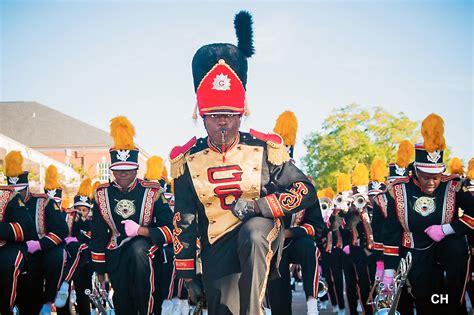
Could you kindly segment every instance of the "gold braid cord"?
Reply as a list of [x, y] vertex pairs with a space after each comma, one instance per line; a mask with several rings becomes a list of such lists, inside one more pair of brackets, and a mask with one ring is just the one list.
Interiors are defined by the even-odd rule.
[[[281, 223], [279, 219], [274, 219], [274, 226], [266, 238], [268, 242], [269, 250], [266, 256], [266, 269], [263, 283], [261, 289], [260, 288], [259, 302], [260, 306], [262, 304], [266, 289], [268, 277], [270, 270], [270, 264], [273, 256], [272, 243], [277, 239], [280, 229]], [[261, 314], [263, 315], [263, 311]]]

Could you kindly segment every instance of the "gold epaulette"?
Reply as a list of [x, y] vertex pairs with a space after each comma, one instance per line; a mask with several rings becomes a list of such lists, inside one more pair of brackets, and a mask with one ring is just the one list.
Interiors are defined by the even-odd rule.
[[267, 148], [268, 161], [272, 164], [277, 166], [282, 164], [290, 160], [289, 154], [285, 146], [282, 138], [280, 135], [271, 133], [266, 134], [255, 130], [251, 128], [249, 134], [256, 138], [266, 142]]
[[184, 166], [186, 163], [186, 155], [189, 150], [195, 145], [197, 141], [196, 137], [194, 137], [187, 142], [187, 143], [182, 146], [177, 146], [172, 149], [170, 153], [170, 174], [172, 178], [177, 178], [184, 174]]

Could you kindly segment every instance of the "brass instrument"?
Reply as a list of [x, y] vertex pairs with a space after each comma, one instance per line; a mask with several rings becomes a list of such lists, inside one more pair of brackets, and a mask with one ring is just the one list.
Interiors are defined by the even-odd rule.
[[392, 291], [391, 289], [387, 294], [384, 290], [384, 286], [382, 282], [378, 285], [378, 293], [374, 300], [376, 310], [375, 315], [400, 315], [400, 313], [396, 310], [401, 294], [402, 289], [406, 282], [407, 277], [412, 265], [412, 256], [410, 252], [408, 252], [405, 258], [402, 258], [399, 265], [397, 270], [394, 276], [393, 282], [394, 286]]
[[348, 209], [348, 201], [346, 197], [343, 194], [339, 193], [334, 199], [333, 201], [334, 207], [337, 213], [337, 210], [341, 210], [343, 213], [347, 213]]
[[93, 304], [98, 310], [100, 315], [108, 315], [107, 308], [112, 311], [114, 308], [112, 301], [109, 299], [108, 294], [101, 286], [97, 274], [94, 272], [92, 276], [92, 290], [86, 289], [84, 293], [87, 295]]
[[318, 281], [318, 288], [317, 297], [320, 298], [324, 296], [328, 293], [328, 285], [324, 277], [320, 277]]
[[353, 196], [353, 204], [358, 211], [360, 211], [366, 207], [367, 203], [367, 197], [362, 194], [357, 194]]

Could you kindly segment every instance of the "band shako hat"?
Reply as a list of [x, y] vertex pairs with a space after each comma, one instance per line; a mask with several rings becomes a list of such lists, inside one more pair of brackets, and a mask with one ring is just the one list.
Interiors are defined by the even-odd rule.
[[114, 146], [109, 151], [111, 159], [110, 171], [136, 170], [139, 166], [138, 161], [139, 149], [135, 145], [133, 140], [135, 133], [134, 127], [126, 117], [122, 116], [118, 116], [111, 120], [110, 129], [110, 134], [114, 141]]
[[446, 167], [443, 161], [443, 155], [446, 147], [444, 135], [444, 122], [442, 118], [435, 114], [431, 114], [423, 120], [422, 125], [421, 132], [424, 140], [423, 144], [415, 144], [415, 159], [414, 166], [420, 171], [431, 174], [439, 174], [445, 171]]
[[23, 162], [23, 157], [19, 151], [10, 151], [5, 157], [5, 173], [7, 180], [7, 185], [15, 188], [16, 192], [28, 187], [29, 184], [28, 179], [28, 172], [23, 170], [22, 166]]
[[385, 162], [379, 159], [374, 159], [371, 165], [370, 173], [370, 177], [371, 181], [369, 182], [368, 189], [368, 195], [376, 195], [381, 193], [385, 191], [386, 187], [385, 180], [388, 174], [388, 169]]
[[290, 111], [286, 111], [281, 113], [277, 119], [276, 123], [274, 127], [273, 132], [278, 134], [281, 136], [291, 158], [293, 159], [294, 148], [296, 141], [296, 137], [298, 125], [296, 116], [295, 116], [294, 112]]
[[408, 175], [407, 168], [409, 164], [413, 161], [414, 155], [414, 146], [409, 140], [405, 140], [399, 143], [397, 154], [397, 159], [395, 163], [389, 163], [389, 174], [388, 179], [390, 182], [394, 180]]
[[81, 183], [78, 191], [74, 198], [74, 202], [73, 206], [75, 207], [80, 206], [84, 206], [90, 208], [92, 208], [92, 183], [90, 179], [84, 179]]
[[51, 198], [55, 200], [58, 204], [59, 205], [61, 204], [62, 194], [62, 186], [59, 182], [59, 174], [57, 168], [53, 165], [49, 165], [46, 171], [45, 178], [44, 190], [47, 195]]
[[197, 119], [197, 109], [202, 118], [205, 114], [224, 112], [231, 112], [248, 115], [246, 103], [246, 91], [248, 64], [247, 59], [254, 54], [253, 40], [252, 19], [251, 15], [245, 11], [241, 11], [235, 16], [234, 25], [238, 41], [237, 46], [227, 43], [216, 43], [205, 45], [198, 49], [193, 58], [192, 63], [192, 68], [194, 84], [197, 99], [195, 111], [193, 118]]

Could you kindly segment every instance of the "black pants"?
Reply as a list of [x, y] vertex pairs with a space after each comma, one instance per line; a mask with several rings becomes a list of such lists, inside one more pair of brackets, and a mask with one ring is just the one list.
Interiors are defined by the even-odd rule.
[[[408, 278], [412, 287], [412, 292], [415, 298], [415, 304], [418, 315], [433, 314], [465, 314], [465, 309], [463, 310], [463, 301], [466, 282], [469, 277], [468, 269], [470, 256], [465, 236], [450, 235], [446, 237], [426, 250], [403, 249], [400, 256], [404, 257], [409, 250], [412, 254], [413, 262]], [[447, 294], [448, 303], [440, 303], [439, 298], [433, 295]]]
[[363, 248], [356, 246], [350, 246], [350, 255], [354, 265], [356, 273], [356, 277], [359, 295], [361, 303], [364, 309], [366, 315], [370, 315], [373, 314], [373, 306], [366, 303], [368, 299], [371, 287], [370, 273], [368, 264], [369, 260]]
[[346, 255], [340, 248], [333, 249], [333, 254], [340, 264], [341, 262], [344, 275], [345, 283], [345, 290], [349, 306], [349, 314], [354, 315], [358, 314], [357, 309], [358, 294], [357, 287], [357, 278], [353, 261], [350, 255]]
[[155, 301], [154, 306], [154, 314], [161, 314], [161, 308], [162, 304], [165, 299], [171, 299], [173, 294], [173, 287], [175, 275], [174, 264], [174, 256], [173, 247], [168, 245], [162, 249], [163, 255], [162, 254], [163, 259], [159, 259], [154, 262], [154, 267], [156, 276], [155, 279], [155, 288], [154, 297]]
[[6, 247], [9, 245], [4, 245], [4, 247], [0, 247], [0, 314], [10, 314], [16, 300], [17, 288], [17, 283], [18, 277], [24, 266], [25, 262], [23, 253], [17, 247]]
[[302, 267], [303, 287], [307, 297], [313, 297], [317, 298], [318, 284], [318, 260], [320, 253], [314, 241], [308, 237], [296, 238], [285, 243], [285, 245], [279, 267], [280, 278], [270, 280], [268, 289], [270, 303], [272, 314], [276, 315], [280, 314], [285, 315], [289, 315], [293, 313], [291, 308], [292, 300], [291, 283], [289, 267], [290, 263], [298, 264]]
[[40, 311], [44, 303], [53, 303], [62, 280], [63, 271], [67, 256], [66, 252], [62, 246], [57, 246], [45, 251], [41, 250], [27, 255], [26, 268], [26, 274], [22, 274], [19, 283], [18, 307], [21, 315], [37, 315]]
[[[338, 305], [339, 309], [345, 309], [344, 287], [343, 272], [343, 263], [341, 253], [343, 254], [341, 250], [337, 248], [333, 248], [331, 253], [324, 252], [323, 263], [325, 260], [327, 265], [326, 269], [323, 265], [323, 271], [324, 277], [328, 280], [329, 293], [332, 301], [332, 305]], [[333, 285], [329, 285], [332, 281]]]
[[[328, 294], [319, 299], [322, 301], [330, 300], [331, 304], [334, 306], [338, 305], [338, 299], [336, 295], [336, 291], [334, 285], [330, 264], [330, 256], [329, 258], [330, 253], [326, 252], [325, 247], [320, 248], [321, 256], [319, 261], [321, 265], [322, 271], [321, 277], [325, 279], [328, 287]], [[342, 278], [341, 280], [341, 288], [342, 286]]]
[[255, 216], [244, 223], [234, 231], [219, 240], [214, 244], [203, 247], [202, 255], [203, 275], [203, 282], [207, 298], [209, 315], [242, 314], [258, 315], [263, 313], [262, 304], [264, 296], [272, 258], [277, 252], [283, 236], [279, 221]]
[[[92, 285], [91, 284], [93, 272], [90, 263], [90, 252], [87, 248], [82, 248], [81, 253], [75, 252], [80, 255], [75, 256], [70, 252], [71, 255], [68, 259], [64, 274], [66, 274], [65, 281], [69, 283], [73, 282], [76, 293], [76, 304], [75, 311], [80, 315], [90, 315], [91, 306], [89, 298], [85, 293], [86, 288], [87, 289], [91, 290]], [[69, 303], [68, 303], [62, 308], [57, 308], [57, 315], [66, 315], [70, 314]], [[73, 247], [79, 249], [78, 245]], [[69, 293], [71, 290], [71, 285], [69, 288]], [[67, 269], [70, 272], [66, 272]]]
[[113, 264], [115, 268], [108, 270], [108, 272], [114, 291], [113, 301], [116, 315], [131, 315], [138, 314], [143, 315], [152, 313], [154, 305], [154, 297], [153, 297], [155, 282], [155, 277], [153, 265], [153, 255], [150, 254], [151, 243], [149, 239], [141, 237], [136, 237], [124, 244], [120, 251], [120, 255], [114, 258]]

